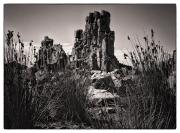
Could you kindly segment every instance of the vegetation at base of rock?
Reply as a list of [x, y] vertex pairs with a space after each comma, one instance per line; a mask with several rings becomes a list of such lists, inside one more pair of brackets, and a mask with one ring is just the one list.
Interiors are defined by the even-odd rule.
[[34, 107], [32, 103], [32, 98], [33, 100], [32, 94], [32, 90], [28, 87], [28, 83], [26, 79], [25, 79], [23, 75], [25, 74], [26, 67], [19, 64], [15, 62], [12, 62], [8, 64], [5, 64], [4, 69], [4, 114], [4, 128], [7, 129], [19, 129], [33, 128], [34, 122], [33, 118], [34, 112]]
[[36, 114], [38, 117], [36, 121], [41, 122], [46, 124], [49, 122], [53, 122], [62, 121], [60, 122], [67, 121], [72, 121], [76, 123], [89, 123], [89, 118], [87, 113], [86, 110], [87, 101], [86, 96], [87, 86], [89, 85], [89, 81], [87, 77], [87, 75], [80, 75], [76, 73], [72, 73], [71, 71], [65, 71], [67, 72], [62, 72], [58, 74], [58, 73], [52, 76], [50, 74], [46, 81], [36, 85], [35, 88], [37, 91], [35, 95], [36, 99], [36, 105], [38, 105], [37, 109]]
[[[133, 84], [126, 84], [129, 96], [130, 122], [135, 122], [130, 124], [131, 128], [176, 128], [176, 80], [175, 75], [176, 67], [175, 50], [172, 55], [165, 52], [162, 46], [157, 43], [154, 38], [154, 32], [155, 31], [151, 30], [151, 38], [144, 37], [145, 44], [138, 42], [133, 42], [129, 39], [134, 46], [136, 47], [134, 52], [129, 54], [132, 62], [134, 65], [134, 71], [137, 72], [136, 77]], [[168, 80], [170, 76], [174, 76], [172, 80]], [[136, 96], [134, 97], [130, 95]]]

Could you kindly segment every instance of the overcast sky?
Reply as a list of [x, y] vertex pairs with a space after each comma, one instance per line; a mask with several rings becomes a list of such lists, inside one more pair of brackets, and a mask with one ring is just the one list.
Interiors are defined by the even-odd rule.
[[131, 44], [128, 42], [127, 37], [129, 35], [132, 37], [136, 37], [143, 38], [144, 34], [148, 34], [151, 28], [155, 29], [154, 30], [157, 41], [161, 41], [161, 44], [168, 50], [174, 50], [176, 47], [176, 5], [4, 5], [4, 21], [5, 33], [8, 29], [13, 30], [16, 32], [20, 32], [24, 41], [28, 41], [33, 40], [39, 45], [45, 35], [47, 35], [54, 39], [55, 43], [61, 43], [69, 49], [73, 46], [74, 40], [74, 31], [78, 29], [85, 29], [85, 18], [89, 13], [89, 12], [105, 10], [109, 11], [111, 14], [111, 23], [110, 28], [115, 31], [115, 48], [116, 52], [122, 50], [131, 49]]

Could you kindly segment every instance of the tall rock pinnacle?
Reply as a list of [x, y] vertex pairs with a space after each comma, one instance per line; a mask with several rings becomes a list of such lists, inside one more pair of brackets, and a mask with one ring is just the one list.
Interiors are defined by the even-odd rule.
[[75, 31], [75, 41], [74, 46], [72, 50], [72, 59], [76, 64], [77, 68], [82, 66], [85, 64], [89, 65], [92, 70], [102, 70], [108, 72], [113, 70], [114, 69], [119, 67], [119, 63], [115, 56], [114, 55], [114, 48], [115, 32], [110, 30], [110, 13], [104, 10], [100, 11], [102, 12], [95, 11], [92, 13], [91, 11], [89, 14], [86, 18], [85, 30], [79, 29]]

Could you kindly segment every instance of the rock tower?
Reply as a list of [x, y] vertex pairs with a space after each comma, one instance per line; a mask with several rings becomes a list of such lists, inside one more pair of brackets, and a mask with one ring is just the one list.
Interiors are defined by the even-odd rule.
[[50, 70], [57, 71], [61, 70], [59, 71], [64, 71], [65, 67], [67, 64], [67, 56], [65, 52], [62, 47], [62, 45], [58, 44], [53, 44], [53, 39], [52, 39], [47, 36], [45, 36], [43, 41], [41, 42], [41, 46], [38, 53], [39, 54], [38, 57], [37, 64], [38, 62], [38, 67], [40, 68], [44, 68]]
[[86, 18], [85, 30], [79, 29], [75, 31], [75, 41], [74, 46], [72, 50], [72, 59], [75, 63], [77, 68], [78, 68], [86, 64], [93, 70], [100, 70], [108, 72], [114, 70], [115, 68], [119, 68], [119, 63], [117, 59], [114, 55], [114, 50], [115, 32], [110, 30], [110, 19], [111, 15], [108, 11], [102, 10], [101, 12], [95, 11], [92, 13], [91, 11], [89, 14]]

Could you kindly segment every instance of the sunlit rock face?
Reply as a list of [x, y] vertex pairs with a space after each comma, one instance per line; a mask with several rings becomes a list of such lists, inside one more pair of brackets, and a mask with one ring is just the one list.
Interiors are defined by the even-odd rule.
[[110, 13], [104, 10], [100, 12], [96, 11], [92, 13], [91, 11], [85, 20], [86, 22], [84, 31], [81, 29], [75, 31], [75, 41], [74, 46], [72, 50], [72, 58], [75, 63], [77, 68], [83, 67], [83, 65], [87, 65], [93, 70], [102, 70], [108, 72], [114, 70], [115, 68], [119, 68], [119, 63], [115, 56], [114, 55], [114, 48], [115, 32], [110, 30]]

